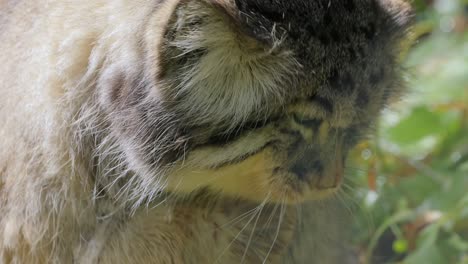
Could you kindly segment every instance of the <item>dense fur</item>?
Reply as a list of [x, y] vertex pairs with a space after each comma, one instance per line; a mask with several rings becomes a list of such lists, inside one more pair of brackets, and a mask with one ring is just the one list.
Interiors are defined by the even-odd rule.
[[335, 198], [320, 199], [338, 193], [346, 155], [359, 139], [367, 134], [379, 112], [390, 99], [399, 96], [398, 43], [407, 29], [410, 9], [398, 0], [307, 1], [303, 0], [116, 0], [112, 1], [32, 0], [2, 0], [0, 4], [0, 162], [0, 263], [346, 263], [348, 254], [344, 238], [348, 225], [342, 206]]

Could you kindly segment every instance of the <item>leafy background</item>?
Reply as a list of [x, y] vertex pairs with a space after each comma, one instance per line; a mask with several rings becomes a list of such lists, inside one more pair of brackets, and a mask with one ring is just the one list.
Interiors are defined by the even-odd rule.
[[414, 0], [413, 4], [416, 10], [416, 25], [412, 34], [416, 41], [408, 46], [409, 52], [404, 56], [409, 94], [401, 101], [385, 112], [378, 127], [377, 136], [357, 147], [353, 156], [351, 174], [356, 195], [352, 199], [357, 209], [354, 213], [354, 241], [361, 263], [453, 264], [458, 263], [468, 264], [468, 0]]

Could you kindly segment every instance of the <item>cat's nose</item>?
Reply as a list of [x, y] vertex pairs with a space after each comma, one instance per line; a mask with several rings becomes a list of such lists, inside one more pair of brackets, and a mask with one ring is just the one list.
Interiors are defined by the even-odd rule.
[[289, 167], [289, 172], [293, 173], [298, 179], [307, 182], [318, 189], [327, 189], [336, 188], [342, 181], [343, 176], [344, 158], [341, 154], [341, 146], [337, 146], [331, 159], [326, 159], [315, 151], [311, 149], [307, 149], [300, 154], [292, 163]]
[[309, 162], [311, 163], [295, 164], [290, 168], [290, 172], [294, 173], [298, 178], [304, 181], [308, 181], [318, 189], [328, 189], [335, 188], [341, 184], [343, 176], [343, 168], [341, 163], [334, 165], [329, 166], [326, 171], [324, 169], [320, 163], [314, 162]]

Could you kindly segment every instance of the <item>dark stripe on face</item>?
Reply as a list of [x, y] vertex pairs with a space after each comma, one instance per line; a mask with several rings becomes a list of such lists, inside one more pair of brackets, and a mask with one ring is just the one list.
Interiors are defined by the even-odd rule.
[[322, 108], [328, 113], [330, 114], [333, 113], [334, 108], [332, 103], [329, 99], [316, 95], [309, 97], [309, 100], [317, 104]]
[[209, 138], [205, 144], [210, 145], [219, 145], [221, 146], [238, 139], [245, 134], [250, 131], [253, 130], [266, 126], [268, 124], [265, 122], [248, 122], [241, 126], [235, 127], [232, 131], [228, 132], [223, 132], [213, 135]]
[[359, 92], [356, 98], [355, 104], [356, 102], [356, 107], [364, 108], [368, 106], [369, 102], [369, 97], [365, 90], [364, 92], [363, 90]]
[[241, 156], [236, 157], [233, 159], [221, 163], [211, 167], [211, 169], [214, 169], [221, 168], [221, 167], [235, 164], [240, 163], [252, 156], [253, 156], [259, 153], [265, 149], [269, 147], [273, 146], [279, 142], [275, 140], [267, 142], [265, 145], [264, 145], [256, 150], [248, 153], [246, 153]]
[[308, 119], [300, 118], [297, 114], [293, 114], [293, 118], [296, 123], [306, 127], [308, 128], [312, 128], [315, 132], [318, 129], [321, 124], [322, 124], [323, 120], [317, 119]]
[[[262, 128], [267, 126], [278, 121], [282, 117], [278, 116], [272, 116], [266, 120], [258, 121], [254, 121], [246, 122], [228, 131], [224, 130], [220, 131], [221, 128], [215, 132], [206, 140], [196, 145], [196, 146], [205, 145], [223, 146], [237, 140], [241, 137], [247, 134], [248, 132]], [[203, 134], [203, 128], [200, 126], [195, 130], [200, 130]], [[188, 130], [194, 130], [193, 128]], [[197, 137], [195, 133], [194, 137]]]

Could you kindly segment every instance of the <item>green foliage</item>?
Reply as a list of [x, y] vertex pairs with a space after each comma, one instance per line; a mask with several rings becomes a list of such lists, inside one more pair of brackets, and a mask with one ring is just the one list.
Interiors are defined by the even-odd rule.
[[468, 9], [466, 0], [445, 0], [433, 1], [417, 0], [413, 2], [417, 12], [417, 25], [414, 33], [421, 36], [428, 28], [432, 29], [430, 35], [418, 41], [412, 48], [406, 59], [407, 79], [409, 91], [403, 100], [385, 112], [375, 138], [358, 146], [353, 164], [361, 169], [352, 172], [350, 178], [357, 179], [356, 186], [364, 186], [357, 189], [356, 200], [359, 206], [356, 215], [355, 242], [362, 255], [363, 263], [447, 264], [468, 263]]

